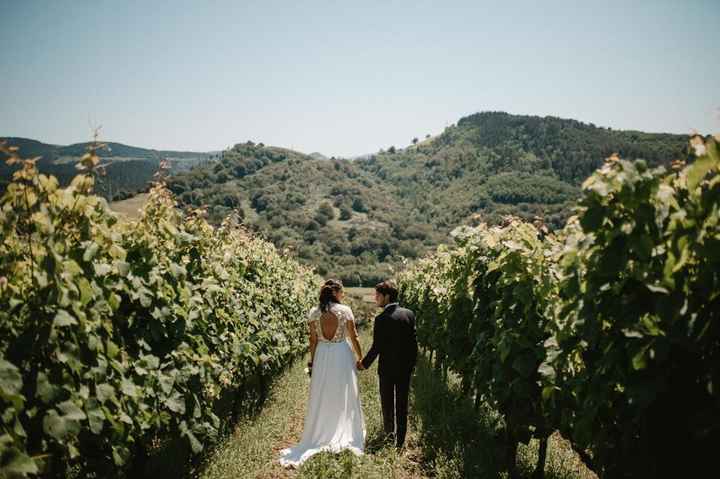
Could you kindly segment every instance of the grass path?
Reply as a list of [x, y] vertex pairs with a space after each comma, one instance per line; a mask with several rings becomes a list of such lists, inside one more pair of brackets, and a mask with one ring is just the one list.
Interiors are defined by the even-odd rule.
[[[386, 478], [408, 479], [412, 478], [507, 477], [500, 469], [502, 428], [501, 419], [487, 406], [475, 411], [471, 400], [462, 395], [454, 381], [442, 381], [421, 356], [411, 388], [409, 427], [405, 451], [399, 454], [391, 447], [380, 445], [377, 440], [382, 428], [382, 421], [377, 382], [376, 366], [360, 375], [361, 398], [367, 429], [366, 454], [359, 458], [348, 452], [339, 454], [321, 453], [310, 459], [298, 470], [284, 469], [277, 462], [280, 450], [298, 442], [301, 436], [309, 388], [309, 379], [304, 372], [305, 358], [297, 361], [273, 384], [268, 401], [257, 416], [242, 420], [220, 446], [209, 457], [199, 477], [203, 479], [256, 478]], [[561, 437], [554, 435], [549, 442], [546, 478], [596, 478], [584, 466]], [[519, 466], [523, 477], [530, 477], [537, 455], [537, 443], [520, 449]], [[366, 327], [360, 334], [364, 352], [369, 346], [372, 332]]]
[[[367, 450], [371, 453], [359, 458], [348, 452], [337, 455], [322, 453], [315, 456], [298, 470], [284, 469], [277, 462], [280, 450], [298, 442], [302, 434], [303, 421], [309, 390], [309, 379], [304, 372], [305, 358], [298, 361], [273, 384], [268, 402], [259, 416], [245, 420], [238, 424], [233, 434], [212, 455], [205, 470], [199, 475], [204, 479], [239, 478], [344, 478], [348, 477], [389, 478], [411, 478], [426, 477], [419, 471], [417, 443], [412, 422], [408, 436], [408, 448], [402, 455], [398, 455], [393, 448], [377, 446], [374, 442], [382, 428], [382, 421], [375, 368], [360, 374], [360, 387], [367, 432]], [[366, 327], [360, 334], [364, 351], [369, 347], [371, 334]]]

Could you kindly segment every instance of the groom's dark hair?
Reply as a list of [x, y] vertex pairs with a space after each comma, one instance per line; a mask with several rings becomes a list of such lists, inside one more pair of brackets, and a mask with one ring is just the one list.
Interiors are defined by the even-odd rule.
[[389, 296], [389, 301], [392, 303], [396, 302], [398, 298], [398, 291], [397, 287], [394, 282], [390, 280], [386, 280], [379, 283], [375, 286], [375, 290], [381, 294]]

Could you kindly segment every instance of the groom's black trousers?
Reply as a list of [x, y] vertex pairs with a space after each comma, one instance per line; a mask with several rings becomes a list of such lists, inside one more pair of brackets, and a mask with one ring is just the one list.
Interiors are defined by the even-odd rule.
[[407, 428], [408, 402], [410, 379], [412, 374], [412, 370], [405, 372], [394, 372], [390, 374], [383, 374], [379, 375], [379, 382], [380, 394], [383, 417], [384, 430], [386, 434], [395, 434], [396, 444], [399, 448], [404, 444]]

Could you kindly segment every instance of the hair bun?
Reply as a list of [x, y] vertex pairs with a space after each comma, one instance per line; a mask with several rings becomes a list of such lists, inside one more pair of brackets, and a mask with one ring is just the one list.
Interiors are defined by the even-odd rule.
[[322, 286], [320, 290], [319, 301], [320, 305], [320, 310], [324, 312], [327, 311], [331, 302], [338, 302], [337, 298], [335, 297], [335, 293], [342, 291], [343, 287], [342, 283], [340, 281], [333, 279], [328, 279]]

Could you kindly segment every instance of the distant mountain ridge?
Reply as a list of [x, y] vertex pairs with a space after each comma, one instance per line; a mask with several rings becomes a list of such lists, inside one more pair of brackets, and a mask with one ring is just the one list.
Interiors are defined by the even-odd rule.
[[[215, 160], [221, 156], [222, 152], [196, 152], [165, 150], [159, 150], [137, 147], [115, 142], [99, 142], [105, 146], [96, 152], [104, 161], [106, 174], [100, 178], [96, 186], [98, 193], [109, 199], [123, 199], [145, 189], [158, 169], [162, 159], [168, 160], [171, 173], [189, 169], [194, 166]], [[54, 145], [32, 139], [17, 137], [0, 137], [7, 141], [9, 145], [18, 147], [21, 156], [25, 158], [40, 157], [37, 164], [41, 172], [55, 175], [63, 186], [77, 174], [76, 164], [92, 143], [88, 142], [65, 145]], [[2, 161], [0, 165], [0, 192], [4, 190], [4, 186], [10, 179], [17, 167], [8, 166]], [[0, 161], [4, 159], [4, 155], [0, 154]]]
[[[60, 157], [81, 157], [93, 142], [84, 142], [67, 145], [59, 145], [44, 143], [38, 140], [19, 137], [0, 137], [8, 142], [10, 146], [17, 146], [24, 156], [42, 156], [40, 162], [47, 164]], [[153, 158], [169, 157], [179, 159], [189, 159], [204, 158], [219, 152], [200, 152], [161, 150], [151, 149], [127, 145], [123, 143], [100, 141], [105, 147], [98, 150], [98, 155], [102, 157]]]

